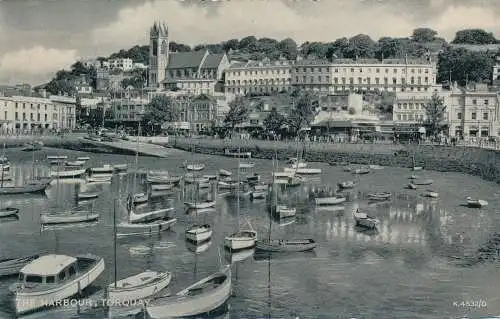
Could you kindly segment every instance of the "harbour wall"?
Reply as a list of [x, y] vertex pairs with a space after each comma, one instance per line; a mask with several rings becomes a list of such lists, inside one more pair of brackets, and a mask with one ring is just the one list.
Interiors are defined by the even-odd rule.
[[[323, 162], [334, 166], [352, 164], [367, 164], [398, 167], [406, 167], [421, 166], [428, 170], [447, 172], [455, 172], [477, 176], [489, 181], [494, 181], [500, 185], [500, 151], [470, 147], [419, 145], [371, 144], [338, 144], [308, 143], [304, 146], [300, 145], [300, 149], [305, 149], [304, 159], [309, 162]], [[193, 151], [199, 153], [224, 156], [225, 149], [242, 152], [252, 152], [252, 158], [270, 159], [274, 157], [275, 149], [279, 160], [297, 156], [297, 143], [292, 142], [248, 140], [193, 139], [188, 138], [172, 137], [169, 142], [171, 147], [187, 151]]]

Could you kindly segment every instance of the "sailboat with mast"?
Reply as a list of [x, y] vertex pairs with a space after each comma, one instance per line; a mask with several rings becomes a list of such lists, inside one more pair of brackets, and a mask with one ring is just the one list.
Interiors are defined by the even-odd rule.
[[[240, 208], [240, 197], [238, 193], [237, 198], [237, 208], [238, 226], [238, 230], [234, 233], [229, 236], [225, 237], [224, 242], [224, 246], [231, 251], [235, 251], [254, 247], [255, 243], [257, 239], [257, 233], [248, 221], [247, 222], [251, 230], [244, 230], [240, 228], [241, 226], [239, 222]], [[240, 158], [238, 156], [237, 180], [239, 186], [240, 184]]]
[[[207, 224], [202, 224], [198, 223], [198, 209], [196, 209], [196, 218], [197, 222], [189, 227], [185, 232], [186, 239], [196, 244], [200, 244], [210, 240], [212, 236], [212, 229], [211, 225]], [[199, 198], [199, 183], [196, 183], [196, 197]]]
[[[139, 137], [141, 129], [140, 123], [139, 121], [138, 128], [138, 132], [136, 140], [136, 144], [135, 165], [135, 169], [133, 183], [133, 191], [135, 191], [137, 181], [138, 163], [138, 157], [139, 151], [138, 153], [139, 143]], [[149, 197], [147, 193], [142, 192], [140, 193], [136, 193], [132, 195], [132, 199], [134, 204], [139, 204], [147, 202], [149, 199]]]
[[[117, 266], [117, 236], [116, 213], [116, 201], [115, 199], [113, 210], [114, 221], [113, 225], [114, 247], [114, 282], [108, 285], [107, 290], [107, 299], [113, 301], [113, 305], [121, 304], [125, 304], [151, 297], [165, 288], [170, 284], [172, 276], [171, 272], [162, 272], [147, 270], [141, 273], [117, 281], [117, 275], [118, 271]], [[113, 312], [114, 308], [109, 311]]]
[[[212, 191], [212, 195], [211, 198], [206, 198], [202, 200], [200, 200], [199, 196], [199, 192], [200, 184], [204, 184], [210, 181], [206, 178], [202, 178], [200, 179], [193, 175], [192, 176], [192, 182], [197, 184], [197, 193], [195, 197], [195, 201], [188, 201], [184, 202], [185, 206], [189, 209], [204, 209], [211, 208], [215, 207], [216, 203], [216, 198]], [[186, 170], [190, 170], [186, 167], [188, 167], [187, 163], [185, 163]], [[185, 176], [185, 181], [187, 177], [188, 176]], [[216, 187], [213, 184], [212, 187]], [[192, 152], [192, 156], [194, 156], [193, 154]]]

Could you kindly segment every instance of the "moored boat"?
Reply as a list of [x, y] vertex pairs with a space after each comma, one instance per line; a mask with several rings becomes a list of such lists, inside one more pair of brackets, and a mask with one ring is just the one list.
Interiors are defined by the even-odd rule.
[[39, 257], [39, 255], [30, 255], [32, 256], [27, 256], [15, 258], [9, 258], [0, 260], [0, 277], [5, 276], [17, 275], [23, 267], [32, 261]]
[[65, 160], [69, 157], [65, 156], [49, 155], [48, 157], [47, 155], [47, 160], [51, 161], [56, 160]]
[[474, 199], [470, 197], [467, 197], [466, 199], [467, 201], [466, 206], [473, 208], [480, 208], [484, 207], [488, 205], [488, 202], [485, 200], [478, 199]]
[[59, 171], [51, 171], [50, 174], [51, 177], [66, 178], [70, 178], [79, 177], [85, 174], [86, 173], [86, 169], [82, 168], [84, 169], [63, 170]]
[[0, 187], [0, 195], [15, 194], [41, 193], [43, 193], [48, 186], [48, 184], [46, 183], [35, 183], [31, 184], [27, 184], [23, 186], [6, 186]]
[[316, 168], [284, 168], [284, 171], [287, 172], [293, 173], [294, 171], [296, 174], [309, 175], [316, 174], [320, 174], [322, 173], [322, 169]]
[[28, 313], [50, 305], [57, 305], [59, 301], [79, 293], [94, 282], [105, 269], [104, 260], [100, 257], [89, 254], [75, 257], [70, 256], [49, 254], [38, 258], [32, 261], [21, 269], [18, 282], [8, 287], [13, 294], [16, 315]]
[[417, 189], [417, 186], [413, 183], [409, 183], [406, 188], [408, 189], [415, 190]]
[[132, 200], [134, 204], [139, 204], [147, 202], [149, 199], [149, 198], [148, 194], [144, 193], [137, 193], [132, 196]]
[[90, 157], [86, 156], [80, 156], [82, 157], [77, 157], [77, 160], [83, 161], [87, 161], [90, 160]]
[[136, 236], [150, 236], [154, 234], [169, 230], [178, 220], [174, 218], [172, 219], [162, 219], [149, 222], [137, 223], [131, 223], [127, 221], [124, 221], [117, 225], [117, 237]]
[[230, 235], [225, 237], [224, 241], [224, 245], [227, 249], [235, 251], [238, 250], [246, 249], [254, 247], [255, 243], [257, 239], [257, 232], [253, 230], [240, 230]]
[[229, 177], [233, 174], [229, 171], [224, 169], [220, 169], [219, 171], [219, 175], [221, 176], [228, 177]]
[[255, 246], [257, 251], [276, 252], [299, 252], [313, 250], [317, 245], [314, 239], [270, 239], [272, 240], [266, 239], [264, 240], [257, 240]]
[[82, 200], [93, 199], [98, 198], [99, 194], [99, 192], [82, 192], [77, 194], [77, 198], [78, 200]]
[[216, 203], [216, 201], [212, 200], [203, 200], [205, 201], [195, 202], [186, 202], [184, 203], [187, 208], [190, 209], [202, 209], [215, 207]]
[[99, 176], [93, 175], [95, 176], [90, 176], [86, 178], [86, 181], [89, 183], [105, 183], [111, 183], [112, 175], [100, 176]]
[[255, 190], [250, 193], [250, 198], [253, 199], [262, 199], [266, 198], [267, 194], [267, 191], [259, 191]]
[[365, 213], [358, 211], [360, 210], [355, 210], [357, 211], [353, 212], [353, 217], [357, 226], [373, 229], [377, 228], [379, 224], [379, 220], [374, 217], [370, 216]]
[[153, 191], [157, 191], [170, 190], [174, 188], [176, 186], [173, 184], [153, 184], [152, 183], [151, 188]]
[[230, 298], [232, 285], [231, 278], [231, 267], [225, 267], [224, 269], [195, 283], [187, 288], [172, 296], [163, 297], [152, 300], [146, 308], [148, 316], [152, 319], [160, 318], [183, 317], [194, 316], [204, 314], [214, 310], [220, 307]]
[[370, 169], [366, 168], [358, 168], [360, 169], [355, 169], [353, 172], [353, 174], [366, 174], [370, 173]]
[[267, 185], [269, 184], [257, 184], [259, 185], [254, 185], [253, 188], [255, 191], [267, 191], [269, 186]]
[[205, 164], [189, 164], [185, 165], [186, 170], [191, 171], [200, 171], [204, 169], [205, 169]]
[[147, 270], [143, 272], [112, 283], [108, 285], [108, 299], [113, 301], [115, 304], [135, 301], [150, 297], [167, 287], [171, 283], [172, 274], [169, 272], [160, 272]]
[[113, 167], [114, 170], [117, 171], [126, 171], [128, 168], [128, 164], [114, 164]]
[[422, 196], [432, 198], [437, 198], [439, 197], [439, 193], [435, 191], [431, 190], [429, 190], [425, 191], [422, 195]]
[[423, 186], [427, 185], [431, 185], [434, 181], [430, 179], [426, 179], [428, 180], [414, 180], [411, 182], [415, 185], [419, 185]]
[[333, 196], [329, 197], [323, 197], [315, 198], [315, 201], [316, 205], [337, 205], [345, 202], [346, 201], [346, 197], [342, 196]]
[[189, 227], [185, 232], [186, 239], [190, 241], [195, 243], [199, 243], [207, 241], [211, 238], [212, 234], [212, 228], [209, 224], [197, 225], [199, 224], [194, 224]]
[[296, 208], [287, 206], [288, 205], [277, 205], [275, 210], [276, 212], [277, 217], [282, 218], [291, 217], [296, 215]]
[[413, 169], [411, 170], [416, 171], [423, 170], [423, 167], [419, 166], [415, 166], [411, 168]]
[[260, 175], [256, 173], [252, 174], [254, 175], [250, 175], [246, 177], [247, 183], [251, 184], [255, 184], [260, 182]]
[[253, 162], [240, 162], [238, 166], [240, 169], [244, 169], [251, 168], [255, 167], [256, 164]]
[[5, 208], [0, 208], [0, 218], [14, 216], [18, 215], [19, 211], [19, 208], [9, 207], [3, 207]]
[[388, 192], [378, 192], [374, 193], [371, 193], [367, 194], [367, 198], [371, 200], [387, 200], [391, 198], [392, 196], [392, 194]]
[[129, 222], [133, 224], [137, 223], [141, 223], [161, 219], [168, 217], [168, 214], [174, 210], [174, 209], [175, 208], [171, 207], [169, 208], [161, 209], [143, 213], [137, 213], [132, 210], [129, 213]]
[[65, 162], [66, 167], [67, 166], [74, 167], [78, 167], [83, 166], [86, 162], [87, 161], [80, 160], [76, 160], [74, 161], [69, 161]]
[[101, 167], [96, 167], [90, 168], [90, 172], [93, 174], [111, 174], [113, 173], [115, 169], [114, 169], [113, 165], [106, 164]]
[[354, 181], [346, 181], [338, 183], [338, 187], [342, 189], [350, 189], [355, 187], [358, 183]]
[[45, 225], [56, 224], [69, 224], [76, 223], [89, 222], [94, 221], [98, 219], [100, 215], [91, 211], [69, 211], [71, 212], [55, 213], [46, 213], [41, 215], [41, 223]]

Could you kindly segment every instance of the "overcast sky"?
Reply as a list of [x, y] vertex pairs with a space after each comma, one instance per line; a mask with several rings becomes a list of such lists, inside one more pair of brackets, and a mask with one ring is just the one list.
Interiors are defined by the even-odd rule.
[[188, 44], [211, 43], [250, 35], [279, 38], [292, 37], [300, 44], [305, 41], [330, 41], [343, 36], [349, 37], [359, 33], [369, 34], [375, 41], [382, 36], [408, 36], [415, 27], [430, 27], [438, 31], [441, 37], [452, 40], [456, 30], [466, 28], [484, 28], [500, 37], [500, 7], [500, 0], [276, 0], [158, 0], [0, 0], [0, 83], [12, 83], [25, 82], [37, 84], [50, 78], [54, 71], [67, 67], [80, 57], [89, 57], [109, 54], [119, 49], [148, 43], [148, 31], [154, 20], [163, 20], [167, 22], [172, 40]]

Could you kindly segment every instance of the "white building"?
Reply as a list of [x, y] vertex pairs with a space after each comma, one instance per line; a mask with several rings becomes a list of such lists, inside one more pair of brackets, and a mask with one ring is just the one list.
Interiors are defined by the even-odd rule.
[[10, 96], [8, 97], [0, 96], [0, 130], [3, 132], [18, 132], [31, 131], [39, 129], [74, 129], [76, 122], [76, 99], [71, 97], [57, 96], [52, 96], [48, 98], [17, 96]]
[[144, 114], [146, 107], [149, 102], [148, 99], [142, 98], [126, 98], [122, 99], [116, 99], [112, 100], [111, 104], [111, 108], [113, 116], [113, 120], [117, 122], [139, 121]]
[[276, 61], [272, 62], [267, 60], [258, 62], [260, 61], [239, 62], [232, 65], [225, 71], [225, 92], [228, 94], [243, 95], [249, 93], [268, 93], [286, 91], [291, 90], [291, 70], [293, 62], [284, 60]]
[[123, 71], [129, 71], [133, 69], [133, 61], [129, 58], [119, 58], [115, 59], [112, 59], [108, 61], [109, 65], [109, 68], [114, 69], [119, 69]]
[[497, 56], [495, 65], [493, 67], [492, 84], [496, 86], [500, 86], [500, 56]]
[[143, 63], [133, 63], [133, 69], [146, 69], [149, 67]]

